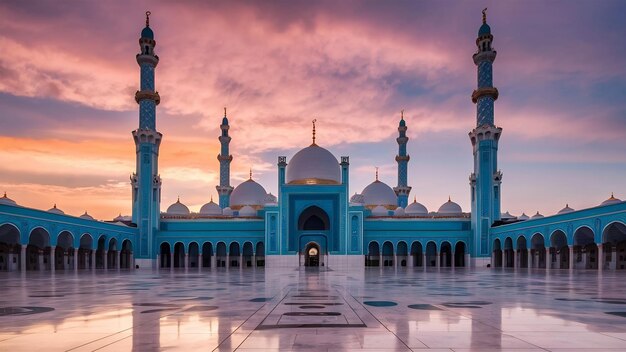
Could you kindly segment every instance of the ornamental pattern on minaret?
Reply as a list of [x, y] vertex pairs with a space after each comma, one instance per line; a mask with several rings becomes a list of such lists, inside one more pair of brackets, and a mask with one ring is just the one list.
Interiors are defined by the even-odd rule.
[[410, 157], [407, 153], [407, 144], [409, 139], [406, 134], [407, 128], [404, 118], [404, 110], [401, 110], [401, 118], [398, 129], [399, 135], [396, 140], [398, 144], [398, 154], [395, 159], [398, 165], [398, 171], [397, 169], [398, 179], [397, 187], [394, 187], [394, 191], [397, 196], [397, 206], [405, 208], [408, 204], [408, 197], [412, 187], [407, 186], [408, 180], [408, 164]]
[[224, 111], [224, 116], [220, 126], [221, 134], [218, 138], [221, 146], [220, 153], [217, 157], [220, 164], [220, 184], [216, 187], [219, 197], [219, 204], [222, 209], [229, 206], [230, 195], [234, 189], [230, 184], [230, 164], [233, 158], [229, 151], [229, 145], [231, 138], [228, 133], [229, 129], [229, 124], [227, 116], [227, 110], [225, 106]]
[[493, 87], [493, 78], [492, 65], [495, 60], [497, 53], [492, 47], [493, 38], [490, 27], [486, 22], [486, 8], [483, 12], [483, 23], [479, 30], [476, 42], [478, 50], [473, 56], [473, 59], [478, 68], [478, 78], [477, 76], [478, 86], [472, 95], [472, 101], [477, 104], [477, 126], [486, 125], [494, 126], [494, 102], [498, 97], [498, 92], [497, 88]]

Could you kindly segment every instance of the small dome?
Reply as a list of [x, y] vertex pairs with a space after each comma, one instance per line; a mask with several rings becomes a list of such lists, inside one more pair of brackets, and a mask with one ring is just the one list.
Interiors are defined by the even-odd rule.
[[621, 202], [621, 200], [617, 198], [614, 197], [613, 193], [612, 193], [610, 198], [609, 198], [601, 203], [600, 205], [602, 206], [616, 204]]
[[154, 39], [154, 34], [150, 27], [146, 27], [142, 30], [141, 35], [142, 38]]
[[376, 206], [381, 205], [391, 209], [395, 209], [397, 202], [397, 197], [395, 193], [391, 187], [377, 179], [365, 188], [361, 193], [364, 198], [364, 202], [365, 206]]
[[491, 34], [491, 30], [489, 25], [485, 23], [483, 23], [479, 29], [478, 34], [479, 37], [484, 35], [488, 35]]
[[408, 215], [417, 215], [421, 216], [428, 215], [428, 211], [426, 207], [420, 203], [416, 202], [416, 198], [414, 198], [414, 201], [405, 208], [405, 214]]
[[1, 198], [0, 199], [0, 204], [4, 205], [17, 206], [17, 203], [13, 200], [7, 197], [6, 192], [5, 192], [3, 197]]
[[438, 210], [438, 215], [462, 215], [462, 208], [456, 203], [451, 201], [450, 197], [449, 200], [441, 206]]
[[222, 215], [222, 210], [219, 205], [214, 202], [212, 198], [211, 198], [210, 202], [203, 205], [200, 210], [199, 214], [202, 215]]
[[507, 211], [507, 212], [501, 214], [501, 219], [504, 220], [508, 220], [513, 219], [516, 217], [512, 215]]
[[519, 220], [528, 220], [529, 218], [525, 213], [521, 213], [523, 214], [519, 216], [518, 219]]
[[401, 207], [397, 207], [394, 211], [394, 216], [404, 216], [405, 214], [404, 208]]
[[169, 215], [188, 215], [191, 213], [190, 212], [187, 206], [180, 202], [180, 199], [178, 198], [177, 202], [176, 202], [169, 206], [166, 213]]
[[537, 213], [530, 218], [532, 219], [537, 219], [544, 218], [544, 216], [537, 211]]
[[257, 215], [257, 211], [253, 208], [250, 206], [246, 205], [239, 210], [239, 216], [247, 216], [245, 217], [255, 216]]
[[289, 184], [341, 184], [341, 173], [339, 163], [335, 156], [327, 150], [315, 144], [313, 144], [296, 153], [287, 165], [286, 172], [286, 182]]
[[267, 205], [276, 205], [277, 203], [277, 198], [278, 197], [274, 196], [271, 192], [267, 194], [264, 200], [264, 203]]
[[372, 216], [387, 216], [388, 214], [388, 209], [381, 205], [378, 205], [372, 209]]
[[233, 209], [237, 209], [242, 207], [246, 205], [253, 206], [261, 206], [265, 204], [265, 198], [267, 197], [267, 193], [261, 185], [250, 178], [246, 181], [238, 185], [233, 191], [230, 196], [230, 205]]
[[86, 212], [78, 217], [84, 219], [89, 220], [95, 220], [92, 216], [87, 213], [87, 211], [84, 211]]
[[56, 204], [54, 204], [53, 208], [49, 209], [48, 212], [56, 214], [66, 214], [63, 211], [57, 208]]
[[569, 213], [574, 211], [574, 209], [570, 208], [568, 204], [566, 204], [566, 207], [562, 209], [557, 213], [560, 214], [564, 214]]
[[233, 212], [232, 208], [228, 207], [227, 207], [222, 210], [222, 214], [226, 216], [233, 216]]
[[359, 194], [355, 193], [350, 199], [350, 203], [361, 205], [364, 204], [364, 196], [361, 194]]

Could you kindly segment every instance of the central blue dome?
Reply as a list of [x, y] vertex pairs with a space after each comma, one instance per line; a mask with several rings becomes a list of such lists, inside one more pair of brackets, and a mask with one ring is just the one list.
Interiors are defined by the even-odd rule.
[[144, 38], [154, 39], [154, 34], [150, 27], [146, 27], [142, 30], [141, 35], [141, 37]]

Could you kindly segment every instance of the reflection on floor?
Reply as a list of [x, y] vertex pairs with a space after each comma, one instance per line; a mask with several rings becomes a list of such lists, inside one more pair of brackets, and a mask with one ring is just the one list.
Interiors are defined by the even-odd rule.
[[163, 350], [288, 351], [292, 350], [329, 351], [355, 350], [398, 351], [422, 350], [439, 351], [487, 350], [622, 351], [626, 349], [626, 272], [564, 271], [489, 269], [423, 270], [371, 268], [353, 271], [278, 270], [266, 271], [259, 269], [227, 269], [196, 271], [135, 271], [83, 273], [25, 273], [0, 273], [0, 351], [30, 351], [34, 349], [85, 351]]

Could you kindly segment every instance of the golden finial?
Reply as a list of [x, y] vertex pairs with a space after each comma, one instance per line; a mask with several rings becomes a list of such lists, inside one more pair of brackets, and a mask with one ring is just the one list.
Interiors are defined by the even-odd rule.
[[210, 202], [213, 202], [213, 198], [211, 193]]
[[401, 111], [401, 120], [403, 120], [403, 116], [404, 110], [403, 108]]
[[177, 203], [180, 203], [180, 196], [177, 196]]
[[375, 167], [376, 181], [380, 180], [379, 179], [379, 168], [377, 167]]
[[316, 119], [313, 119], [312, 122], [313, 127], [312, 132], [312, 141], [313, 143], [311, 144], [315, 145], [316, 143], [315, 144], [316, 126], [315, 128]]
[[448, 202], [451, 202], [451, 198], [449, 194], [449, 197]]
[[482, 20], [483, 24], [486, 24], [486, 14], [487, 8], [484, 8], [482, 12]]
[[149, 27], [149, 17], [151, 14], [151, 12], [150, 11], [146, 11], [146, 27]]
[[5, 190], [4, 193], [4, 198], [7, 198], [7, 194]]
[[228, 108], [224, 107], [224, 117], [227, 117], [227, 109]]
[[252, 180], [252, 170], [250, 167], [249, 174], [249, 179]]
[[54, 203], [53, 208], [57, 208], [56, 203]]
[[416, 196], [414, 196], [414, 203], [416, 203]]

